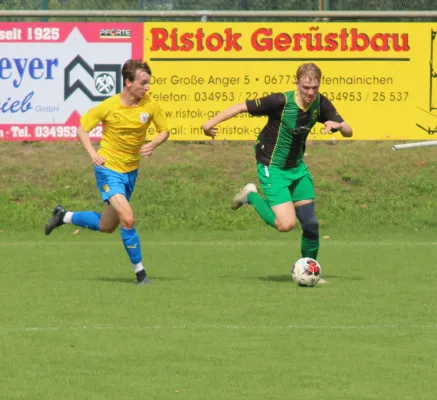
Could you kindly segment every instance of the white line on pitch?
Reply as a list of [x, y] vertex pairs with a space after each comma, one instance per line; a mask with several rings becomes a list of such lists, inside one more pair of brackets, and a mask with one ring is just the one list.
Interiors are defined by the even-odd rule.
[[264, 330], [268, 331], [279, 330], [369, 330], [373, 329], [378, 330], [403, 330], [408, 329], [433, 330], [437, 330], [437, 324], [398, 325], [394, 324], [379, 324], [345, 325], [297, 325], [293, 324], [287, 325], [244, 325], [222, 324], [180, 324], [176, 325], [157, 325], [135, 326], [89, 325], [77, 326], [61, 326], [43, 327], [39, 326], [23, 327], [4, 327], [0, 328], [0, 332], [6, 333], [11, 332], [33, 332], [90, 331], [125, 331], [158, 330]]
[[[141, 246], [204, 246], [208, 247], [225, 246], [289, 246], [300, 239], [294, 238], [288, 242], [264, 241], [215, 241], [212, 239], [209, 241], [151, 241], [142, 240]], [[325, 240], [321, 239], [323, 246], [366, 246], [389, 247], [420, 246], [436, 246], [437, 242], [416, 242], [412, 241], [404, 242], [388, 242], [380, 241], [376, 242], [364, 241], [345, 241]], [[9, 242], [0, 242], [0, 246], [54, 246], [58, 245], [75, 246], [102, 246], [121, 245], [117, 242], [89, 241], [57, 241], [53, 242], [33, 241], [13, 241]]]

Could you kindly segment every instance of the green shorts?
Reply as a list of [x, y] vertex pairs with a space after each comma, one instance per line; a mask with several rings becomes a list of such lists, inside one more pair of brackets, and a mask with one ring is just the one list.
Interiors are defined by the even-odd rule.
[[315, 198], [314, 186], [312, 177], [306, 165], [303, 163], [295, 168], [285, 169], [274, 167], [268, 167], [257, 163], [257, 171], [260, 183], [268, 203], [271, 207], [288, 202], [294, 202], [304, 200], [310, 200]]

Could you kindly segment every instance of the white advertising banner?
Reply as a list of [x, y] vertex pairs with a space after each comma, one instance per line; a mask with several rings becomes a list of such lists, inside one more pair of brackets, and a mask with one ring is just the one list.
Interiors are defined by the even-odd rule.
[[[142, 58], [143, 45], [142, 40], [142, 24], [107, 23], [0, 23], [0, 140], [11, 141], [74, 140], [80, 116], [99, 102], [119, 92], [122, 86], [121, 69], [123, 62], [130, 58]], [[93, 140], [101, 137], [101, 125], [89, 134]]]

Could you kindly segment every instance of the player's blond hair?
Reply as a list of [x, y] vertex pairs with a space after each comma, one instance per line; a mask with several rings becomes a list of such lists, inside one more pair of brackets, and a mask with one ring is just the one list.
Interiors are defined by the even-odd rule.
[[132, 82], [134, 81], [137, 74], [137, 71], [144, 71], [150, 75], [152, 75], [152, 72], [150, 67], [147, 62], [143, 62], [142, 60], [128, 59], [124, 64], [122, 68], [123, 83], [123, 87], [126, 86], [126, 79], [127, 79]]
[[308, 77], [312, 80], [316, 80], [320, 82], [321, 81], [322, 73], [321, 69], [315, 64], [310, 62], [309, 63], [305, 63], [300, 66], [297, 70], [296, 75], [296, 83], [298, 83], [299, 82], [301, 78]]

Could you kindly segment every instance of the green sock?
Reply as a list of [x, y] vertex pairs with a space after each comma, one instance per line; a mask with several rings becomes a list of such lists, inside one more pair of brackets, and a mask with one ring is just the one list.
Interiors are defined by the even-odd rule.
[[302, 257], [309, 257], [314, 259], [317, 260], [318, 253], [319, 247], [319, 239], [313, 240], [311, 240], [302, 236], [301, 243], [301, 253]]
[[253, 205], [255, 209], [259, 216], [263, 219], [265, 223], [275, 228], [275, 215], [274, 213], [266, 201], [257, 193], [251, 192], [248, 196], [248, 203]]

